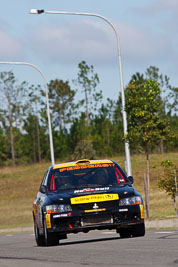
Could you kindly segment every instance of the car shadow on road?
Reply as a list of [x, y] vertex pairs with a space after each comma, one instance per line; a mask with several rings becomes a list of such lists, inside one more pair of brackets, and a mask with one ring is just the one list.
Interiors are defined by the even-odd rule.
[[70, 242], [69, 240], [69, 242], [59, 243], [59, 246], [65, 246], [70, 245], [81, 244], [88, 243], [101, 242], [115, 240], [122, 239], [119, 237], [110, 237], [106, 238], [102, 238], [90, 239], [85, 240], [73, 241]]

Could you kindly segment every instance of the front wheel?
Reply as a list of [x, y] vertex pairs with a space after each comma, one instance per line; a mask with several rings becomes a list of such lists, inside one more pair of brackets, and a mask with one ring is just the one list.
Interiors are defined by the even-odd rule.
[[40, 235], [39, 232], [39, 231], [35, 218], [34, 219], [34, 227], [35, 239], [38, 246], [44, 246], [45, 244], [44, 235]]
[[55, 233], [50, 233], [47, 231], [46, 222], [44, 218], [44, 237], [45, 245], [48, 246], [55, 246], [59, 244], [59, 239]]
[[144, 221], [143, 223], [132, 226], [132, 236], [135, 237], [140, 237], [145, 235], [145, 226]]
[[121, 230], [117, 231], [120, 235], [121, 238], [130, 238], [132, 234], [130, 228], [122, 228], [124, 229], [119, 229]]
[[121, 238], [139, 237], [144, 236], [145, 234], [145, 226], [144, 221], [143, 223], [131, 226], [132, 227], [117, 229], [117, 233], [119, 233]]

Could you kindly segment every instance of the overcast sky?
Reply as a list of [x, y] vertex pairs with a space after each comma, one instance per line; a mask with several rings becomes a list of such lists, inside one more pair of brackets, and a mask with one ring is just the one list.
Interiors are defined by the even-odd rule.
[[[101, 19], [93, 17], [58, 15], [41, 14], [43, 15], [30, 15], [28, 10], [35, 8], [55, 11], [69, 11], [88, 12], [100, 14], [110, 20], [115, 26], [118, 32], [120, 38], [124, 83], [126, 86], [132, 74], [138, 71], [142, 73], [151, 65], [159, 68], [161, 73], [168, 75], [173, 86], [178, 86], [178, 33], [177, 29], [178, 21], [178, 0], [172, 0], [93, 0], [67, 0], [63, 1], [57, 0], [9, 0], [1, 1], [0, 16], [0, 61], [23, 61], [32, 63], [39, 67], [45, 75], [48, 81], [55, 78], [68, 80], [73, 88], [72, 80], [77, 78], [77, 64], [84, 59], [88, 65], [92, 64], [100, 79], [99, 89], [103, 90], [104, 98], [117, 98], [120, 90], [120, 83], [116, 39], [113, 30], [106, 22]], [[17, 66], [16, 67], [0, 65], [0, 71], [9, 70], [13, 70], [19, 80], [27, 80], [29, 84], [42, 83], [41, 77], [36, 71], [25, 66], [21, 67]]]

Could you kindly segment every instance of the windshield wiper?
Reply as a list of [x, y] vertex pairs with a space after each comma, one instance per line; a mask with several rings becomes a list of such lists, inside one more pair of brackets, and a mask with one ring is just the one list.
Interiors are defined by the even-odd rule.
[[83, 189], [91, 187], [101, 186], [103, 185], [95, 184], [87, 184], [85, 185], [79, 185], [73, 186], [66, 188], [60, 188], [62, 189], [58, 188], [57, 190], [59, 191], [60, 190], [69, 190], [74, 189], [85, 188]]
[[112, 185], [116, 186], [115, 185], [119, 186], [123, 185], [121, 186], [125, 185], [129, 185], [131, 183], [126, 182], [122, 182], [120, 183], [114, 183], [107, 185], [110, 186], [114, 186]]
[[71, 187], [74, 188], [87, 188], [92, 187], [101, 186], [98, 184], [87, 184], [83, 185], [78, 185]]

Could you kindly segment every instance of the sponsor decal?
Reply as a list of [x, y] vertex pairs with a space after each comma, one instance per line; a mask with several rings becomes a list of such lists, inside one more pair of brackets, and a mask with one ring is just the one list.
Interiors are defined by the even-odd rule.
[[144, 219], [144, 209], [142, 204], [138, 205], [140, 206], [140, 213], [141, 219]]
[[50, 214], [46, 214], [46, 226], [47, 228], [51, 228], [51, 215]]
[[124, 212], [128, 211], [127, 207], [126, 209], [119, 209], [119, 212]]
[[78, 204], [98, 202], [102, 202], [109, 201], [118, 200], [119, 198], [118, 194], [92, 194], [94, 195], [90, 195], [84, 196], [76, 197], [69, 199], [71, 200], [71, 204]]
[[97, 191], [107, 191], [111, 188], [107, 187], [104, 187], [100, 188], [87, 188], [79, 190], [75, 190], [74, 192], [75, 194], [78, 193], [90, 192]]
[[53, 218], [58, 218], [67, 217], [71, 216], [71, 213], [65, 213], [67, 214], [63, 214], [53, 215]]
[[113, 163], [103, 163], [99, 164], [90, 164], [86, 165], [74, 166], [61, 168], [60, 167], [59, 172], [70, 171], [75, 170], [79, 170], [89, 168], [94, 168], [109, 167], [113, 167], [116, 165]]
[[85, 213], [96, 212], [106, 211], [106, 208], [101, 208], [103, 209], [99, 209], [87, 210], [84, 211]]
[[99, 207], [96, 203], [93, 205], [93, 209], [98, 209]]

